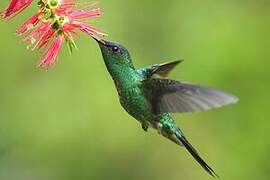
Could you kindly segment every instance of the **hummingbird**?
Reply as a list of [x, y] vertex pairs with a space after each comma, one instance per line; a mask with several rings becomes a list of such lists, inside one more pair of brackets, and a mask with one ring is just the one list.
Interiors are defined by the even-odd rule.
[[201, 166], [213, 177], [219, 177], [210, 166], [203, 160], [195, 149], [188, 140], [182, 130], [177, 125], [171, 115], [171, 113], [176, 113], [199, 112], [221, 107], [227, 105], [236, 103], [239, 99], [231, 94], [203, 86], [180, 82], [166, 78], [170, 71], [176, 67], [182, 60], [158, 64], [139, 69], [135, 69], [131, 56], [127, 48], [118, 43], [102, 40], [96, 40], [99, 44], [106, 67], [114, 82], [118, 93], [120, 103], [127, 113], [137, 120], [141, 125], [142, 129], [147, 132], [148, 128], [150, 127], [156, 130], [160, 134], [178, 145], [186, 147], [185, 148]]

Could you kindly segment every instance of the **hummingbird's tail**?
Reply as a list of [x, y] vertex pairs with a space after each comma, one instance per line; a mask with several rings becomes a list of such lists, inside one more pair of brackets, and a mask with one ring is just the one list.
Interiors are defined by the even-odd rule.
[[210, 166], [203, 160], [195, 149], [188, 141], [185, 137], [186, 136], [179, 136], [178, 138], [188, 151], [199, 164], [212, 176], [214, 177], [218, 177], [218, 176]]
[[168, 116], [163, 116], [163, 117], [160, 123], [161, 124], [158, 129], [161, 133], [161, 134], [169, 139], [179, 145], [183, 145], [187, 150], [193, 157], [209, 174], [214, 177], [218, 177], [218, 176], [210, 166], [203, 160], [195, 149], [188, 141], [184, 135], [184, 134], [177, 126], [174, 122], [172, 118]]

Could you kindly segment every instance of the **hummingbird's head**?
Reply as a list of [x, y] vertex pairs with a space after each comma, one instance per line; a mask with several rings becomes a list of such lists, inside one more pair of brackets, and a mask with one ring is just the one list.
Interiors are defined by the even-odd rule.
[[125, 68], [124, 67], [134, 68], [132, 62], [129, 52], [125, 47], [117, 43], [107, 41], [103, 40], [98, 40], [96, 39], [100, 47], [103, 57], [103, 58], [108, 69], [110, 68], [117, 67]]

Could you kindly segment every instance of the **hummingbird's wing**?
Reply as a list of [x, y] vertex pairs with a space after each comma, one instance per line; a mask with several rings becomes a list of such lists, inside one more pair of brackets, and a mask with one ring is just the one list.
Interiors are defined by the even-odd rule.
[[239, 99], [230, 94], [217, 90], [202, 86], [183, 83], [177, 81], [165, 79], [147, 79], [141, 82], [144, 89], [152, 104], [153, 112], [157, 114], [160, 113], [172, 112], [173, 113], [180, 112], [178, 113], [191, 112], [198, 112], [205, 111], [210, 109], [217, 108], [230, 104], [235, 104]]
[[177, 65], [182, 62], [183, 62], [183, 60], [179, 60], [177, 61], [167, 62], [165, 63], [153, 65], [148, 67], [137, 70], [137, 72], [145, 77], [145, 79], [151, 78], [155, 75], [161, 76], [162, 77], [166, 77], [172, 69], [174, 69], [176, 65]]

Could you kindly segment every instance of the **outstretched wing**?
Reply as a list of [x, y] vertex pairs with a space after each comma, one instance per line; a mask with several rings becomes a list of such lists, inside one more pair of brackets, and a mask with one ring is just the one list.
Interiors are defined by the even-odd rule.
[[184, 61], [182, 60], [177, 60], [179, 61], [175, 61], [159, 64], [153, 65], [148, 67], [137, 70], [138, 72], [139, 73], [145, 77], [145, 79], [147, 79], [151, 78], [155, 75], [161, 76], [162, 77], [166, 77], [172, 69], [174, 69], [176, 65]]
[[179, 112], [179, 113], [190, 112], [198, 112], [205, 111], [210, 109], [217, 108], [227, 105], [236, 103], [238, 100], [238, 98], [230, 94], [214, 89], [197, 85], [187, 84], [172, 80], [164, 79], [147, 79], [141, 82], [147, 95], [150, 99], [152, 105], [153, 113], [157, 114], [162, 113], [170, 112], [174, 113]]

